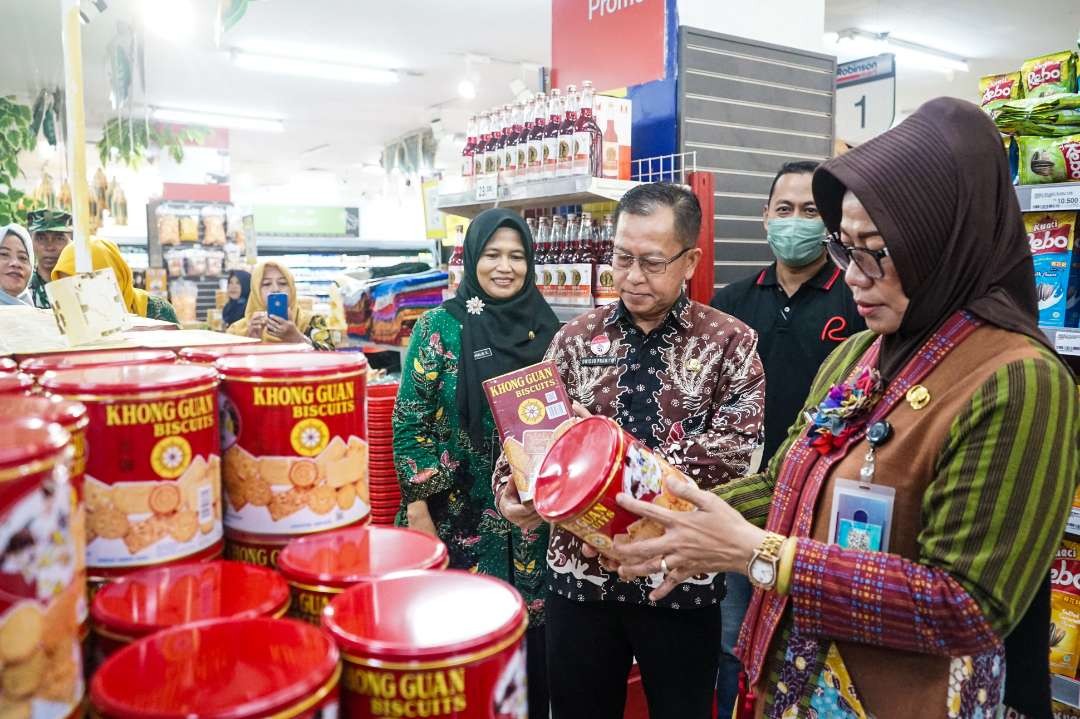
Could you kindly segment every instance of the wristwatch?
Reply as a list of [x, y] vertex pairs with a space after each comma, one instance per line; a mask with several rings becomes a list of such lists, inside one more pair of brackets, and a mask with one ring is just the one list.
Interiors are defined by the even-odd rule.
[[768, 591], [773, 589], [776, 584], [781, 550], [786, 537], [773, 533], [767, 533], [759, 546], [754, 552], [747, 566], [747, 576], [752, 586]]

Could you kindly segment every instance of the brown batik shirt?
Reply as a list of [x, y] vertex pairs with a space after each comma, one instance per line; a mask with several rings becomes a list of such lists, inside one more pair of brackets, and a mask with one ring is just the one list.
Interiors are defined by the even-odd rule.
[[[613, 303], [577, 317], [556, 333], [545, 359], [554, 359], [570, 396], [593, 414], [609, 416], [645, 445], [657, 451], [706, 490], [746, 474], [752, 453], [761, 440], [766, 379], [756, 351], [757, 333], [735, 318], [682, 296], [662, 324], [648, 335], [635, 325], [622, 302]], [[663, 580], [660, 575], [627, 582], [602, 569], [597, 558], [583, 558], [580, 539], [557, 527], [553, 530], [547, 556], [549, 589], [560, 596], [577, 601], [616, 601], [650, 605], [647, 596]], [[723, 578], [716, 575], [699, 575], [686, 582], [657, 605], [678, 609], [701, 607], [718, 603], [723, 595]]]

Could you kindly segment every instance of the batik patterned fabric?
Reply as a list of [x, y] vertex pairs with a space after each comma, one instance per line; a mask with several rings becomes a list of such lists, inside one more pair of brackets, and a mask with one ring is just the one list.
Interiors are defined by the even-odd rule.
[[[647, 334], [637, 327], [621, 302], [595, 309], [568, 323], [555, 337], [546, 358], [554, 360], [570, 396], [593, 414], [611, 417], [637, 439], [660, 454], [704, 488], [711, 489], [748, 472], [750, 456], [761, 439], [765, 380], [756, 351], [757, 335], [743, 323], [719, 311], [681, 297], [660, 326]], [[574, 601], [614, 601], [649, 604], [648, 595], [659, 582], [657, 576], [626, 583], [603, 570], [597, 559], [582, 557], [580, 539], [556, 527], [549, 548], [550, 590]], [[717, 603], [723, 596], [722, 581], [709, 574], [691, 578], [658, 605], [673, 608], [696, 608]]]

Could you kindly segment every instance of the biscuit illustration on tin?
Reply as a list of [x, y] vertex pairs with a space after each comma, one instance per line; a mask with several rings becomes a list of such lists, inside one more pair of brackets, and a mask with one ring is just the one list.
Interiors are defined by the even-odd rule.
[[90, 529], [95, 535], [107, 539], [120, 539], [128, 533], [130, 525], [127, 515], [113, 506], [106, 507], [89, 513], [88, 522]]
[[167, 524], [167, 530], [170, 536], [177, 541], [182, 543], [191, 541], [195, 536], [199, 528], [198, 516], [196, 512], [192, 510], [182, 510], [166, 520]]
[[38, 648], [26, 659], [20, 662], [5, 665], [0, 676], [0, 686], [5, 696], [17, 699], [21, 699], [33, 695], [41, 684], [47, 664], [46, 656], [43, 649]]
[[313, 460], [307, 459], [300, 459], [293, 462], [288, 472], [289, 480], [294, 486], [302, 488], [308, 488], [314, 486], [318, 480], [319, 476], [319, 471], [318, 466]]
[[338, 507], [343, 510], [347, 510], [351, 508], [355, 502], [357, 497], [357, 493], [354, 485], [348, 484], [336, 490], [336, 498]]
[[125, 544], [131, 554], [135, 554], [151, 546], [163, 538], [167, 532], [165, 521], [155, 515], [147, 519], [133, 524], [123, 538]]
[[44, 613], [36, 602], [28, 601], [17, 605], [6, 614], [0, 626], [0, 656], [5, 666], [28, 659], [36, 650], [41, 642], [44, 631]]
[[313, 489], [308, 495], [306, 499], [307, 504], [311, 510], [318, 514], [326, 514], [330, 512], [336, 504], [336, 494], [334, 489], [328, 486], [324, 485]]
[[267, 506], [273, 501], [274, 494], [269, 484], [260, 478], [256, 477], [244, 481], [242, 485], [242, 491], [245, 498], [254, 506]]
[[166, 515], [171, 514], [177, 510], [181, 504], [181, 494], [179, 488], [173, 484], [160, 483], [152, 489], [149, 498], [149, 509], [156, 514]]

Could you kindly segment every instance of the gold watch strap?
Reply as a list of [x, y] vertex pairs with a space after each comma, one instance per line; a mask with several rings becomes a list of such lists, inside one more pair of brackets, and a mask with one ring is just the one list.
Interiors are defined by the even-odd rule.
[[771, 561], [778, 561], [780, 558], [781, 548], [784, 542], [787, 538], [781, 535], [769, 532], [764, 538], [756, 551], [756, 556]]

